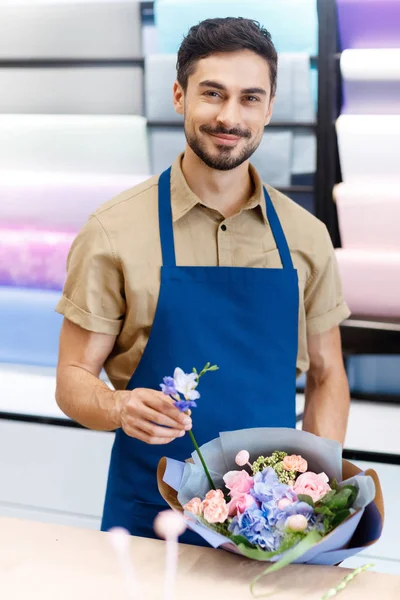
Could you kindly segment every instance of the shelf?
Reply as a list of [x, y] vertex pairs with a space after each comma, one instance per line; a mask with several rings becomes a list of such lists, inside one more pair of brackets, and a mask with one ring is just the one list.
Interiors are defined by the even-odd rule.
[[0, 68], [67, 68], [74, 67], [78, 68], [87, 67], [133, 67], [137, 66], [144, 68], [144, 57], [136, 57], [138, 58], [128, 59], [117, 58], [111, 59], [99, 59], [61, 58], [43, 59], [39, 58], [21, 59], [0, 59]]
[[344, 355], [362, 354], [371, 355], [382, 354], [400, 354], [400, 319], [389, 319], [360, 317], [354, 316], [342, 323], [341, 328], [342, 344]]
[[299, 185], [295, 186], [272, 186], [274, 187], [279, 191], [283, 193], [312, 193], [314, 192], [314, 188], [313, 186], [303, 185]]

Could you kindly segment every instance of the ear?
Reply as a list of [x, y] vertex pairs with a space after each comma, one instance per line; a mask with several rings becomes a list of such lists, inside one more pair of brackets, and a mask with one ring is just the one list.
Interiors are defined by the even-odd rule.
[[184, 113], [184, 93], [183, 89], [180, 84], [176, 80], [173, 87], [173, 100], [175, 111], [179, 114], [183, 115]]
[[275, 101], [276, 96], [273, 96], [270, 100], [270, 102], [268, 108], [268, 109], [265, 120], [265, 125], [267, 125], [269, 124], [273, 113], [273, 109]]

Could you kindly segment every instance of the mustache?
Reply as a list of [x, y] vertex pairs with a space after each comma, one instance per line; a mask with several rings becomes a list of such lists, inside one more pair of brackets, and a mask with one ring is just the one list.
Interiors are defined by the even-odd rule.
[[235, 128], [227, 129], [223, 127], [219, 126], [215, 128], [207, 125], [202, 125], [199, 129], [201, 132], [210, 134], [215, 135], [221, 134], [226, 135], [234, 135], [232, 136], [247, 138], [247, 139], [251, 138], [251, 132], [248, 130], [243, 130], [239, 128]]

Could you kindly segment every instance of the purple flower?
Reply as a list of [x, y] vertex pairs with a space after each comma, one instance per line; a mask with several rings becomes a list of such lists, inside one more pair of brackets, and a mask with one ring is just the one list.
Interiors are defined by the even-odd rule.
[[164, 383], [160, 385], [162, 392], [167, 395], [173, 396], [177, 394], [177, 392], [175, 388], [175, 382], [173, 377], [164, 377], [163, 381]]
[[272, 530], [269, 526], [266, 513], [258, 508], [254, 508], [246, 511], [233, 518], [229, 526], [229, 531], [235, 535], [239, 535], [245, 537], [249, 542], [262, 548], [268, 551], [274, 551], [279, 547], [281, 540], [281, 532], [277, 530]]
[[194, 400], [180, 400], [174, 402], [174, 406], [181, 412], [187, 412], [190, 408], [195, 407], [194, 408], [198, 406]]

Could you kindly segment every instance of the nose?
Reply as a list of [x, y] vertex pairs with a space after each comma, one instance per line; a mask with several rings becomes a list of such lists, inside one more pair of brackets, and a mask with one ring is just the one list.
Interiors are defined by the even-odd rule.
[[217, 117], [217, 122], [221, 124], [226, 128], [233, 128], [239, 126], [241, 121], [240, 112], [240, 107], [235, 99], [231, 97], [231, 99], [225, 101], [222, 106], [220, 111]]

